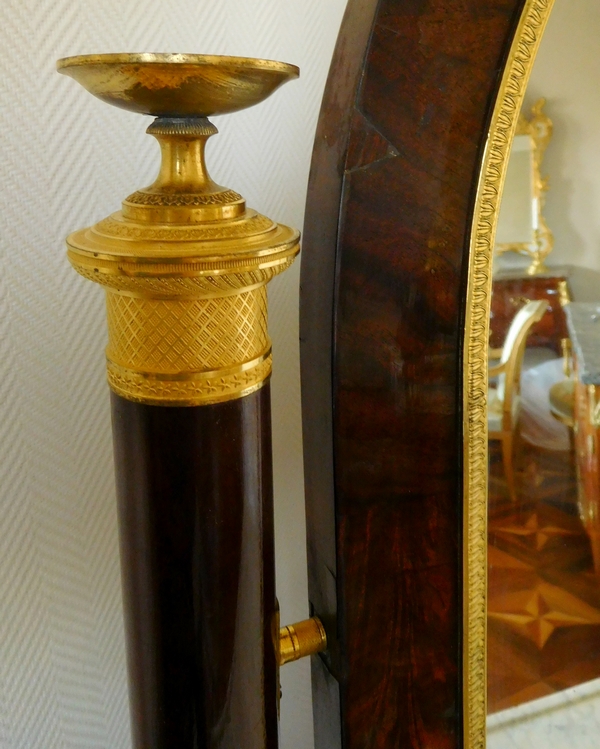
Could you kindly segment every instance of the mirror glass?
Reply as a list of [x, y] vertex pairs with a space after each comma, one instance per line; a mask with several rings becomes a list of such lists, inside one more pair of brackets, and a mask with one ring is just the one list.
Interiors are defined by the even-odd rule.
[[595, 0], [556, 0], [534, 67], [509, 164], [496, 237], [490, 339], [488, 560], [488, 745], [491, 749], [584, 748], [600, 746], [600, 85], [600, 4]]

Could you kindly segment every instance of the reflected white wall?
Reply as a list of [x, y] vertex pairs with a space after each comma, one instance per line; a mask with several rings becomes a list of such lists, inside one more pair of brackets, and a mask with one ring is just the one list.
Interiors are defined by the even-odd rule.
[[[542, 96], [548, 99], [546, 111], [554, 123], [554, 135], [544, 160], [543, 171], [551, 179], [545, 215], [557, 242], [548, 262], [554, 265], [564, 263], [579, 265], [600, 271], [600, 85], [600, 46], [600, 3], [596, 0], [556, 0], [533, 70], [526, 98], [526, 108]], [[600, 300], [600, 288], [595, 298]]]

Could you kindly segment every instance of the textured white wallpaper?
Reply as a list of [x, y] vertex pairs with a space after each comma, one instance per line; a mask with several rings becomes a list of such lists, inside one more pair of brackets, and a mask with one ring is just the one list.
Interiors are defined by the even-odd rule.
[[[106, 106], [54, 71], [57, 57], [90, 52], [153, 51], [247, 55], [285, 60], [301, 66], [301, 80], [288, 84], [260, 107], [216, 121], [222, 133], [209, 143], [209, 167], [214, 178], [244, 194], [251, 206], [277, 220], [301, 227], [312, 144], [320, 100], [346, 0], [2, 0], [0, 7], [0, 134], [3, 158], [0, 197], [0, 406], [0, 749], [126, 749], [130, 747], [108, 397], [104, 376], [105, 325], [102, 290], [78, 277], [65, 260], [64, 235], [89, 224], [117, 209], [123, 196], [153, 181], [158, 164], [157, 143], [143, 132], [151, 120]], [[270, 286], [270, 314], [275, 360], [273, 387], [278, 592], [284, 622], [303, 618], [307, 613], [297, 334], [299, 263]], [[283, 672], [282, 749], [309, 749], [313, 744], [308, 663], [287, 665]]]

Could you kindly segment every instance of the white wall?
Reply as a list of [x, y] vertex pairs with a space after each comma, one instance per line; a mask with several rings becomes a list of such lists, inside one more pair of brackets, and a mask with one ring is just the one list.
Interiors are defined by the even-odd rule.
[[[554, 122], [555, 132], [544, 162], [543, 171], [550, 177], [550, 188], [547, 199], [546, 218], [556, 240], [555, 249], [549, 259], [552, 264], [568, 263], [600, 270], [600, 2], [596, 0], [556, 0], [534, 67], [526, 99], [526, 108], [542, 96], [548, 99], [546, 110]], [[600, 300], [600, 287], [594, 299]]]
[[[0, 392], [0, 749], [50, 749], [67, 748], [125, 749], [130, 746], [126, 688], [108, 395], [104, 377], [105, 322], [102, 290], [78, 277], [65, 260], [64, 237], [68, 232], [95, 222], [118, 208], [122, 197], [153, 180], [158, 164], [157, 145], [144, 131], [150, 120], [108, 107], [53, 70], [57, 57], [90, 52], [175, 51], [258, 56], [293, 62], [301, 66], [301, 77], [258, 108], [217, 121], [222, 132], [209, 145], [209, 165], [214, 179], [243, 193], [251, 206], [278, 220], [301, 228], [312, 145], [322, 92], [346, 0], [144, 0], [2, 0], [0, 7], [0, 127], [3, 161], [0, 200]], [[298, 373], [298, 265], [270, 286], [270, 304], [275, 363], [273, 390], [278, 590], [284, 622], [307, 615], [305, 550]], [[308, 749], [313, 745], [308, 663], [288, 665], [283, 672], [282, 749]]]

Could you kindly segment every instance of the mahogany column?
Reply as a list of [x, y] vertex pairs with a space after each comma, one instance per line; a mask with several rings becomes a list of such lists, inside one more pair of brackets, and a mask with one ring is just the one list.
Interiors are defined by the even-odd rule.
[[277, 745], [277, 717], [276, 610], [274, 568], [270, 407], [268, 384], [250, 396], [222, 404], [191, 408], [143, 406], [112, 395], [113, 426], [121, 543], [121, 556], [134, 746], [146, 749], [213, 747], [243, 747], [247, 749], [274, 749]]
[[103, 100], [126, 109], [157, 116], [147, 130], [159, 143], [163, 160], [155, 183], [126, 197], [119, 212], [67, 238], [69, 260], [81, 275], [105, 286], [108, 324], [107, 371], [111, 392], [133, 742], [136, 749], [277, 749], [279, 630], [274, 581], [273, 518], [269, 381], [271, 370], [271, 343], [268, 333], [266, 283], [290, 266], [299, 250], [299, 233], [249, 209], [241, 195], [212, 181], [205, 166], [205, 143], [217, 130], [206, 117], [231, 112], [256, 104], [299, 73], [297, 67], [272, 61], [194, 55], [120, 54], [66, 58], [58, 67]]

